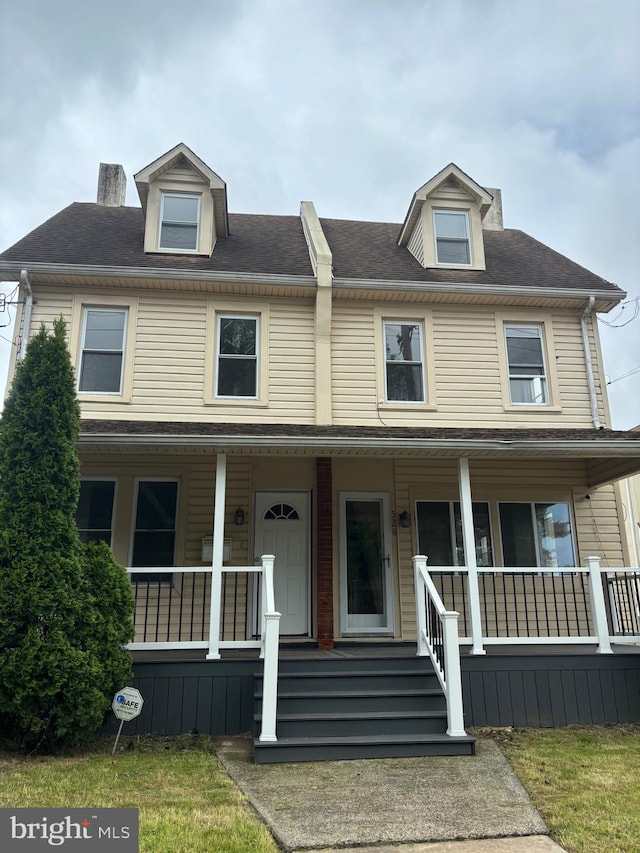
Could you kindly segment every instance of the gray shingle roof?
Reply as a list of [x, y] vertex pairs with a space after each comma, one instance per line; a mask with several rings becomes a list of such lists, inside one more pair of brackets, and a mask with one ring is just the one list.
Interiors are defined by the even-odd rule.
[[[90, 203], [74, 203], [54, 216], [0, 255], [0, 262], [68, 264], [247, 273], [308, 276], [313, 274], [300, 219], [296, 216], [229, 214], [230, 236], [218, 238], [212, 257], [171, 254], [145, 254], [143, 249], [144, 221], [141, 208], [131, 207], [113, 208]], [[407, 249], [397, 246], [400, 224], [320, 219], [332, 253], [335, 278], [498, 285], [524, 288], [541, 287], [620, 293], [620, 289], [518, 230], [484, 231], [486, 271], [423, 269]]]

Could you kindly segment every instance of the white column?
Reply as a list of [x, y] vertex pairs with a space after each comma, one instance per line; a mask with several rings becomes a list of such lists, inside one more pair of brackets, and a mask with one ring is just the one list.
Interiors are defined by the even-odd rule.
[[416, 555], [412, 558], [414, 569], [414, 583], [416, 606], [417, 655], [418, 656], [424, 656], [428, 655], [427, 645], [425, 640], [426, 626], [426, 616], [425, 585], [423, 575], [423, 571], [427, 570], [427, 557], [423, 555]]
[[466, 734], [464, 727], [463, 707], [458, 630], [458, 613], [454, 611], [446, 611], [442, 616], [444, 635], [445, 674], [448, 724], [447, 735], [454, 737], [460, 737]]
[[600, 558], [596, 556], [586, 557], [585, 563], [589, 571], [589, 586], [592, 614], [596, 634], [598, 641], [598, 653], [612, 654], [609, 636], [609, 629], [600, 568]]
[[472, 501], [468, 458], [459, 458], [458, 472], [463, 540], [467, 573], [470, 621], [472, 644], [471, 654], [481, 655], [486, 653], [483, 647], [477, 564], [476, 560], [475, 541], [472, 507]]
[[216, 469], [212, 564], [210, 614], [209, 637], [209, 651], [206, 659], [220, 659], [219, 643], [220, 639], [220, 621], [222, 573], [224, 538], [224, 526], [226, 495], [226, 457], [225, 453], [218, 453]]
[[280, 612], [270, 612], [265, 615], [265, 636], [264, 640], [265, 648], [263, 671], [262, 725], [259, 740], [263, 742], [273, 742], [277, 740], [276, 733], [276, 724], [278, 677], [278, 653]]

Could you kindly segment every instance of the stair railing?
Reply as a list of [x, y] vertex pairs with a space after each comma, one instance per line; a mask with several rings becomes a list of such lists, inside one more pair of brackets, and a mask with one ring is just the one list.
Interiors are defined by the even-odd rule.
[[274, 577], [274, 563], [275, 557], [271, 555], [263, 555], [261, 559], [263, 568], [263, 575], [261, 611], [262, 615], [262, 643], [260, 656], [263, 660], [263, 679], [262, 724], [259, 738], [261, 742], [277, 742], [276, 727], [279, 651], [279, 623], [281, 615], [275, 608]]
[[447, 735], [454, 737], [465, 736], [458, 631], [458, 613], [454, 611], [447, 611], [439, 595], [427, 570], [427, 556], [417, 554], [413, 559], [416, 601], [417, 656], [430, 656], [445, 696], [447, 708]]

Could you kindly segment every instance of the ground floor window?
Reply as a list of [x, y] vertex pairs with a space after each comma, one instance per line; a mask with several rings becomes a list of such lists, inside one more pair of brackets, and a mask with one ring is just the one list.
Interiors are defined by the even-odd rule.
[[87, 543], [93, 541], [104, 541], [111, 547], [113, 514], [115, 491], [115, 480], [83, 480], [80, 484], [79, 500], [76, 515], [76, 521], [81, 541]]
[[569, 504], [565, 502], [551, 503], [538, 503], [500, 502], [499, 513], [504, 565], [512, 567], [526, 567], [537, 566], [550, 569], [575, 566], [575, 557]]
[[[133, 535], [131, 565], [135, 567], [168, 567], [174, 565], [175, 552], [178, 484], [177, 480], [140, 480], [137, 484], [135, 523]], [[173, 574], [153, 572], [144, 574], [136, 573], [133, 579], [141, 582], [146, 581], [171, 582]]]
[[[452, 501], [419, 501], [416, 508], [417, 514], [418, 547], [420, 553], [428, 556], [428, 564], [434, 566], [464, 566], [465, 562], [460, 503]], [[493, 557], [489, 505], [485, 502], [473, 502], [472, 506], [477, 565], [481, 567], [494, 566]]]

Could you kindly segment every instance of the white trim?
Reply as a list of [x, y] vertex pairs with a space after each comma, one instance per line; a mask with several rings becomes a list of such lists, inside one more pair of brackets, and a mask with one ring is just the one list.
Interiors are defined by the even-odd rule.
[[[160, 189], [160, 208], [158, 218], [157, 249], [160, 252], [169, 252], [173, 254], [191, 254], [198, 253], [199, 247], [201, 219], [202, 197], [201, 193], [182, 192], [173, 190]], [[162, 228], [165, 223], [164, 214], [165, 199], [170, 197], [194, 199], [197, 203], [196, 217], [195, 224], [196, 228], [195, 239], [195, 246], [193, 249], [174, 246], [162, 246]], [[175, 224], [177, 220], [167, 220], [167, 224]], [[194, 224], [190, 222], [185, 224], [191, 226]]]
[[[229, 312], [222, 310], [215, 310], [215, 354], [213, 399], [224, 401], [249, 400], [259, 400], [261, 385], [261, 366], [260, 362], [261, 352], [261, 327], [262, 317], [261, 313], [243, 313]], [[248, 361], [252, 359], [255, 367], [255, 393], [251, 395], [224, 395], [218, 393], [220, 374], [220, 358], [226, 359]], [[255, 324], [255, 334], [254, 347], [255, 351], [253, 356], [239, 356], [232, 354], [224, 354], [220, 352], [221, 340], [221, 326], [222, 320], [252, 320]]]
[[[81, 334], [77, 372], [76, 387], [78, 395], [105, 396], [121, 396], [123, 392], [123, 383], [125, 371], [126, 351], [126, 346], [128, 338], [129, 322], [129, 307], [125, 305], [112, 307], [103, 305], [83, 304], [82, 309]], [[90, 312], [95, 313], [122, 314], [124, 318], [120, 350], [104, 349], [89, 349], [88, 352], [102, 354], [115, 354], [119, 352], [121, 356], [120, 375], [118, 390], [89, 390], [80, 388], [80, 383], [82, 378], [88, 317]]]
[[[427, 386], [427, 374], [425, 360], [425, 336], [426, 332], [424, 318], [410, 319], [398, 319], [382, 317], [382, 342], [384, 365], [384, 400], [386, 404], [402, 406], [423, 405], [427, 404], [429, 400], [429, 390]], [[388, 369], [390, 364], [400, 364], [416, 366], [418, 362], [396, 361], [388, 359], [386, 345], [387, 335], [386, 330], [388, 325], [393, 325], [417, 327], [420, 332], [419, 349], [420, 359], [419, 363], [422, 385], [422, 398], [413, 400], [390, 399], [388, 393]]]
[[[112, 547], [114, 527], [116, 503], [118, 496], [119, 477], [104, 475], [98, 475], [94, 476], [90, 475], [82, 475], [80, 478], [80, 485], [84, 482], [112, 482], [114, 485], [113, 495], [111, 511], [110, 528], [110, 538], [108, 543], [109, 547]], [[89, 531], [92, 529], [86, 528], [78, 528], [78, 530]], [[102, 528], [92, 528], [97, 530]]]
[[[550, 383], [546, 352], [545, 326], [544, 322], [522, 322], [503, 320], [503, 330], [510, 405], [515, 407], [526, 406], [547, 407], [551, 405]], [[538, 333], [535, 337], [540, 343], [540, 351], [543, 373], [542, 375], [532, 374], [513, 374], [511, 362], [509, 357], [508, 338], [508, 329], [526, 328], [535, 329]], [[540, 380], [543, 399], [539, 401], [514, 401], [511, 382], [515, 380], [527, 380], [535, 387], [535, 380]]]

